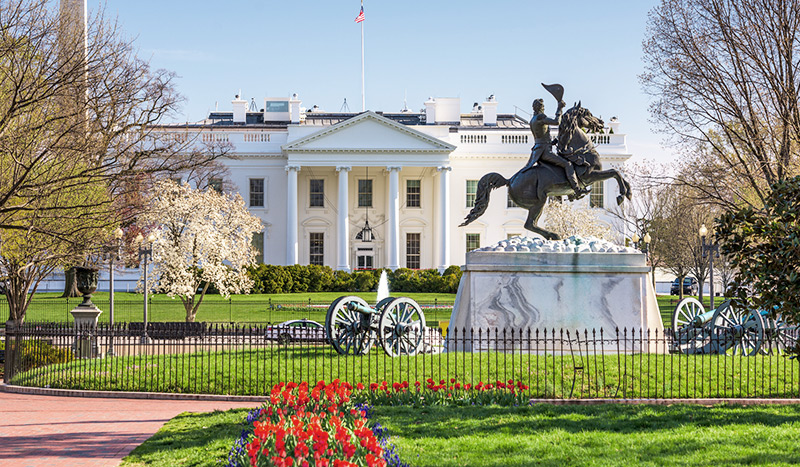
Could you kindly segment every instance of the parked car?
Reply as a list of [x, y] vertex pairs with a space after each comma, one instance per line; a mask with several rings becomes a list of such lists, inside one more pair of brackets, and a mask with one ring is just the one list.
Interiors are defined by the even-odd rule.
[[[698, 282], [695, 278], [690, 276], [685, 276], [683, 283], [683, 295], [697, 295], [699, 290], [699, 286]], [[679, 278], [676, 278], [673, 282], [671, 286], [670, 295], [680, 295], [679, 284]]]
[[299, 320], [292, 320], [281, 323], [275, 326], [268, 327], [264, 339], [276, 341], [280, 344], [286, 344], [292, 342], [323, 343], [327, 343], [328, 341], [325, 330], [323, 325], [311, 320], [301, 319]]

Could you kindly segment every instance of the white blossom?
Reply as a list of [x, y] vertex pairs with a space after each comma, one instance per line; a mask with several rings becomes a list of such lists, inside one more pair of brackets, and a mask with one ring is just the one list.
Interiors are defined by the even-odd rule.
[[573, 203], [567, 202], [555, 202], [549, 200], [544, 210], [544, 227], [548, 230], [557, 234], [562, 238], [567, 238], [572, 236], [593, 237], [609, 241], [612, 240], [611, 228], [599, 221], [597, 216], [594, 210], [581, 207], [573, 207]]
[[156, 288], [171, 297], [181, 298], [186, 310], [186, 321], [193, 321], [208, 287], [213, 284], [226, 299], [230, 294], [247, 293], [253, 285], [245, 270], [247, 266], [254, 264], [256, 252], [252, 244], [253, 235], [263, 230], [261, 220], [249, 213], [240, 194], [222, 194], [210, 189], [204, 191], [194, 190], [186, 183], [179, 185], [171, 181], [160, 181], [155, 184], [149, 200], [148, 209], [141, 219], [145, 225], [152, 226], [155, 237], [152, 245], [153, 275]]

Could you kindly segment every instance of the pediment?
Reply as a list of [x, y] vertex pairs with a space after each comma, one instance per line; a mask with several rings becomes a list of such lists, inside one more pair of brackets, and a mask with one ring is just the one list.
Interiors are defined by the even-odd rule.
[[367, 111], [348, 120], [326, 128], [281, 147], [286, 153], [320, 152], [383, 152], [450, 153], [456, 147], [377, 114], [371, 111]]

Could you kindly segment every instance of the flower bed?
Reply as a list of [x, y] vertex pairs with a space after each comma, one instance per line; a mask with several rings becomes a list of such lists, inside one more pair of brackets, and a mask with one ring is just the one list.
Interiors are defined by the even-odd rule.
[[331, 467], [368, 466], [405, 466], [388, 437], [388, 432], [377, 423], [369, 423], [372, 405], [520, 405], [525, 402], [527, 385], [511, 380], [491, 383], [461, 384], [454, 379], [435, 381], [429, 378], [424, 383], [417, 381], [412, 385], [406, 381], [389, 385], [386, 381], [365, 385], [358, 383], [354, 389], [349, 383], [336, 380], [329, 384], [321, 380], [312, 388], [306, 383], [280, 383], [274, 386], [266, 403], [260, 408], [251, 411], [247, 418], [248, 427], [234, 444], [229, 456], [229, 466], [324, 466]]
[[274, 466], [278, 467], [301, 466], [342, 467], [386, 467], [388, 462], [383, 458], [384, 450], [371, 428], [367, 426], [366, 410], [356, 407], [350, 400], [352, 385], [335, 380], [329, 384], [320, 381], [311, 389], [307, 383], [280, 383], [273, 388], [266, 403], [248, 416], [248, 422], [252, 422], [252, 432], [246, 429], [231, 451], [229, 458], [229, 466]]

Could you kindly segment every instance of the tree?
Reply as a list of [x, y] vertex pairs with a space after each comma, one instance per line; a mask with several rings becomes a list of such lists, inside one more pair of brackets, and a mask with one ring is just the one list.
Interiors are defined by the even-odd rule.
[[136, 57], [132, 43], [122, 38], [118, 27], [104, 19], [102, 10], [90, 19], [86, 28], [58, 15], [49, 0], [1, 0], [0, 5], [0, 256], [0, 274], [14, 299], [9, 301], [12, 318], [22, 323], [29, 300], [23, 298], [55, 269], [83, 263], [90, 252], [99, 246], [118, 225], [128, 225], [137, 213], [123, 202], [157, 176], [170, 176], [213, 161], [226, 153], [215, 146], [199, 147], [187, 135], [158, 131], [157, 126], [177, 109], [181, 99], [173, 88], [174, 74], [163, 70], [152, 70], [148, 63]]
[[654, 98], [650, 110], [654, 123], [684, 154], [683, 161], [685, 168], [676, 179], [692, 189], [698, 200], [735, 210], [744, 205], [761, 206], [769, 195], [768, 186], [798, 174], [800, 159], [800, 0], [662, 0], [661, 4], [651, 10], [648, 25], [648, 38], [643, 44], [646, 72], [640, 76], [644, 89]]
[[[634, 163], [626, 165], [623, 170], [634, 194], [631, 201], [618, 205], [608, 211], [618, 232], [631, 232], [631, 236], [636, 233], [642, 239], [649, 233], [651, 237], [648, 255], [652, 269], [663, 267], [663, 259], [659, 254], [663, 249], [662, 245], [667, 245], [668, 238], [656, 234], [655, 225], [668, 209], [667, 202], [670, 198], [663, 194], [671, 188], [669, 182], [664, 180], [667, 167], [652, 161], [646, 161], [642, 163]], [[655, 274], [652, 278], [655, 287]]]
[[152, 191], [147, 210], [140, 217], [140, 225], [151, 226], [156, 237], [152, 246], [155, 282], [157, 287], [171, 297], [179, 297], [184, 305], [188, 322], [194, 321], [199, 307], [212, 283], [225, 298], [233, 293], [247, 293], [254, 284], [247, 274], [246, 267], [254, 265], [256, 252], [252, 244], [253, 235], [263, 230], [260, 219], [250, 214], [240, 195], [222, 194], [210, 189], [204, 191], [194, 190], [186, 183], [179, 185], [171, 181], [158, 181]]
[[599, 221], [596, 214], [593, 210], [585, 208], [573, 208], [571, 203], [564, 203], [558, 198], [551, 198], [546, 205], [544, 212], [544, 225], [546, 229], [557, 234], [563, 238], [576, 235], [585, 236], [591, 236], [607, 240], [611, 240], [611, 232], [610, 228]]
[[800, 243], [800, 216], [796, 208], [800, 205], [800, 176], [773, 184], [762, 208], [745, 207], [739, 210], [726, 213], [720, 217], [716, 231], [716, 238], [721, 246], [721, 252], [736, 270], [734, 281], [727, 294], [732, 296], [743, 309], [767, 310], [773, 316], [779, 313], [788, 323], [800, 324]]

